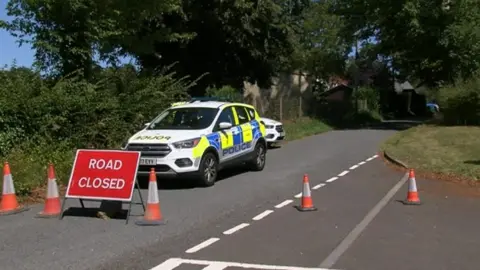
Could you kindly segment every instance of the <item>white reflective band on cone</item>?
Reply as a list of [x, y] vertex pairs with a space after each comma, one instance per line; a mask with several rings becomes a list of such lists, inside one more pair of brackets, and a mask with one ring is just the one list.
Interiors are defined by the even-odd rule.
[[303, 190], [303, 196], [308, 197], [312, 196], [311, 195], [309, 187], [309, 184], [308, 183], [304, 183]]
[[412, 192], [417, 192], [417, 190], [415, 178], [410, 178], [409, 181], [409, 191]]
[[58, 187], [57, 186], [56, 180], [55, 178], [53, 179], [49, 179], [48, 181], [47, 198], [54, 198], [59, 197]]
[[153, 203], [157, 203], [159, 202], [158, 193], [157, 183], [153, 181], [149, 181], [149, 188], [148, 192], [149, 192], [148, 196], [147, 203], [151, 204]]
[[15, 192], [12, 175], [10, 174], [4, 176], [3, 185], [3, 194], [15, 194]]

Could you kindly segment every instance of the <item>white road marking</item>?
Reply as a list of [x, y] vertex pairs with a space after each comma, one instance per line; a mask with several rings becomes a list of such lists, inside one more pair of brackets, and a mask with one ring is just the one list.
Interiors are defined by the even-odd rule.
[[333, 177], [327, 180], [325, 181], [328, 183], [332, 182], [338, 179], [338, 177]]
[[353, 170], [359, 167], [359, 165], [354, 165], [350, 167], [349, 170]]
[[217, 238], [211, 238], [207, 240], [187, 250], [186, 253], [194, 253], [206, 247], [207, 247], [221, 239]]
[[323, 267], [328, 268], [334, 265], [343, 254], [353, 243], [363, 231], [372, 221], [376, 216], [387, 204], [403, 185], [407, 182], [408, 178], [408, 173], [406, 173], [398, 183], [372, 208], [363, 219], [343, 240], [332, 252], [318, 267]]
[[300, 193], [295, 195], [294, 197], [297, 198], [303, 197], [302, 196], [303, 193], [302, 192]]
[[370, 161], [378, 157], [378, 155], [375, 155], [371, 157], [367, 159], [366, 160], [366, 161]]
[[293, 200], [285, 200], [285, 201], [275, 206], [275, 208], [281, 208], [293, 202]]
[[222, 270], [228, 267], [229, 267], [229, 265], [225, 263], [214, 263], [216, 264], [211, 264], [201, 269], [204, 270]]
[[203, 265], [207, 266], [202, 269], [213, 270], [221, 270], [227, 267], [231, 267], [251, 269], [270, 270], [333, 270], [333, 269], [300, 267], [290, 266], [267, 265], [261, 264], [253, 264], [233, 262], [216, 261], [198, 260], [188, 259], [174, 258], [170, 258], [161, 264], [149, 270], [172, 270], [180, 265], [184, 263], [186, 264]]
[[254, 220], [260, 220], [267, 216], [268, 215], [274, 212], [273, 210], [265, 210], [265, 211], [258, 215], [252, 218]]
[[170, 258], [162, 263], [150, 269], [151, 270], [170, 270], [175, 268], [182, 264], [182, 260], [177, 258]]
[[339, 176], [340, 176], [340, 177], [345, 175], [349, 173], [349, 172], [350, 171], [346, 170], [337, 175]]
[[364, 161], [362, 161], [358, 163], [359, 166], [367, 163]]
[[245, 223], [241, 223], [243, 224], [240, 224], [228, 230], [223, 232], [223, 234], [228, 235], [235, 233], [235, 232], [240, 230], [250, 225], [251, 224]]
[[315, 190], [320, 188], [327, 185], [324, 183], [320, 183], [322, 184], [319, 184], [313, 187], [314, 188], [311, 188]]

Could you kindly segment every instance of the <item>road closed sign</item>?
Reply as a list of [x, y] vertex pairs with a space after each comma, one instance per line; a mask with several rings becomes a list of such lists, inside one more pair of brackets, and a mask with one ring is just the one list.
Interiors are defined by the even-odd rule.
[[140, 152], [113, 150], [78, 150], [75, 159], [66, 194], [66, 198], [73, 198], [99, 200], [128, 201], [132, 200], [140, 156]]

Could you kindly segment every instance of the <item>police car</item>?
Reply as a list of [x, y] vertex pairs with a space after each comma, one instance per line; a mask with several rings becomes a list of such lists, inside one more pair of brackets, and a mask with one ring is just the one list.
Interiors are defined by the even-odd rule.
[[283, 124], [281, 122], [268, 118], [262, 117], [261, 120], [265, 125], [266, 129], [266, 135], [265, 137], [268, 144], [270, 146], [275, 143], [283, 141], [285, 138], [286, 134], [283, 128]]
[[145, 128], [131, 137], [121, 149], [141, 152], [140, 164], [138, 170], [139, 174], [148, 174], [151, 168], [155, 168], [155, 172], [159, 175], [169, 175], [192, 174], [205, 186], [211, 186], [215, 184], [219, 170], [231, 165], [236, 166], [247, 164], [252, 171], [262, 171], [265, 165], [267, 147], [265, 137], [266, 133], [264, 125], [260, 123], [260, 118], [254, 107], [248, 104], [206, 100], [194, 99], [187, 102], [178, 102], [161, 113], [149, 123], [145, 124]]

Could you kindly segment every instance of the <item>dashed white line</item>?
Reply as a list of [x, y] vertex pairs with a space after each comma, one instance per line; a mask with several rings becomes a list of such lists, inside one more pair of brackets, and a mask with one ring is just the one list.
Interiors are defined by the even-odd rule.
[[315, 190], [320, 188], [327, 185], [324, 183], [320, 183], [322, 184], [319, 184], [313, 187], [314, 188], [311, 188]]
[[275, 211], [272, 210], [267, 210], [258, 215], [252, 218], [252, 219], [257, 221], [262, 219]]
[[275, 208], [281, 208], [293, 202], [293, 200], [285, 200], [285, 201], [275, 206]]
[[328, 183], [332, 182], [338, 179], [338, 177], [333, 177], [327, 180], [325, 181]]
[[251, 224], [246, 223], [242, 223], [242, 224], [236, 226], [228, 230], [223, 232], [223, 234], [228, 235], [235, 233], [235, 232], [240, 230], [250, 225]]
[[[378, 155], [375, 155], [363, 161], [362, 161], [357, 164], [352, 166], [347, 170], [345, 170], [339, 174], [337, 177], [333, 177], [325, 181], [328, 183], [332, 182], [338, 179], [338, 177], [345, 176], [351, 170], [355, 169], [369, 161], [370, 161], [378, 157]], [[194, 253], [206, 247], [207, 247], [220, 240], [220, 238], [211, 238], [187, 250], [186, 249], [186, 253]], [[232, 234], [250, 225], [249, 223], [243, 223], [223, 232], [223, 234], [228, 235]], [[252, 218], [252, 220], [260, 220], [264, 218], [275, 211], [271, 210], [265, 210], [265, 211]], [[210, 267], [207, 266], [208, 270], [219, 270], [224, 268], [226, 266], [222, 265], [210, 265]], [[281, 208], [293, 202], [293, 200], [286, 200], [281, 203], [276, 205], [275, 208]], [[327, 185], [324, 182], [313, 187], [314, 191], [315, 190]], [[295, 194], [295, 198], [300, 198], [304, 193]]]
[[186, 249], [186, 253], [194, 253], [206, 247], [207, 247], [221, 239], [218, 238], [211, 238], [207, 240], [187, 250]]

